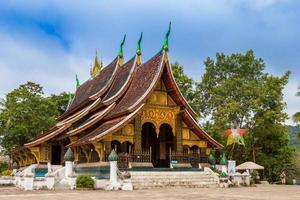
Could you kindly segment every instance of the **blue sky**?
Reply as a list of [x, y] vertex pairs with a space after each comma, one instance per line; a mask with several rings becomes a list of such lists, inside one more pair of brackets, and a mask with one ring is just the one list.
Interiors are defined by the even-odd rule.
[[267, 66], [266, 71], [275, 75], [281, 75], [288, 70], [292, 71], [290, 81], [284, 92], [289, 115], [300, 110], [300, 99], [295, 96], [296, 90], [300, 83], [300, 1], [284, 0], [183, 0], [163, 1], [159, 0], [143, 1], [134, 0], [110, 1], [99, 0], [79, 1], [74, 0], [64, 1], [55, 0], [49, 1], [27, 0], [21, 1], [11, 1], [0, 0], [0, 98], [6, 93], [29, 80], [40, 83], [47, 94], [65, 91], [74, 91], [75, 85], [75, 73], [83, 81], [89, 78], [89, 69], [97, 48], [102, 57], [104, 64], [108, 64], [117, 54], [119, 44], [124, 34], [128, 34], [124, 51], [125, 59], [132, 57], [135, 51], [135, 45], [141, 31], [145, 32], [142, 44], [143, 61], [145, 61], [157, 52], [161, 47], [164, 35], [169, 21], [172, 21], [172, 31], [170, 39], [170, 57], [172, 61], [178, 61], [185, 66], [184, 71], [198, 81], [204, 71], [203, 62], [205, 58], [215, 56], [216, 52], [223, 52], [227, 54], [238, 52], [244, 52], [252, 48], [257, 56], [263, 58]]

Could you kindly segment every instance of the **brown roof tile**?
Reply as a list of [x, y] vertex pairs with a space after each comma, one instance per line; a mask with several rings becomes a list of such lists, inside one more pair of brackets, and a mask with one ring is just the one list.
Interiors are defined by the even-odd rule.
[[116, 74], [116, 77], [109, 90], [105, 97], [103, 97], [103, 103], [105, 104], [109, 104], [113, 102], [125, 92], [129, 85], [130, 81], [131, 78], [136, 68], [136, 64], [135, 57], [129, 60], [129, 61], [119, 68]]
[[155, 86], [161, 75], [163, 67], [163, 59], [164, 53], [161, 51], [152, 58], [145, 63], [138, 67], [135, 73], [132, 78], [129, 89], [126, 92], [120, 101], [110, 114], [107, 115], [104, 119], [108, 120], [126, 113], [134, 111], [137, 107], [145, 102], [148, 96], [155, 88]]
[[83, 83], [77, 90], [75, 94], [75, 96], [72, 102], [72, 103], [66, 112], [61, 115], [58, 119], [59, 120], [63, 119], [73, 113], [77, 111], [85, 105], [92, 100], [94, 100], [101, 95], [106, 92], [113, 80], [117, 70], [118, 64], [118, 57], [117, 57], [106, 67], [101, 70], [100, 74], [95, 77], [94, 79], [90, 79]]
[[123, 127], [139, 113], [144, 105], [145, 104], [142, 104], [133, 112], [127, 115], [110, 120], [109, 120], [105, 122], [97, 128], [95, 129], [87, 135], [84, 136], [77, 141], [68, 145], [69, 146], [76, 146], [85, 144], [90, 143], [96, 141], [100, 139], [106, 135], [113, 132], [117, 131]]

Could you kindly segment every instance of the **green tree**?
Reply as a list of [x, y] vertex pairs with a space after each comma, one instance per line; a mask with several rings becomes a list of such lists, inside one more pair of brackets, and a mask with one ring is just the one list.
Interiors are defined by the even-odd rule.
[[[294, 114], [293, 117], [293, 121], [296, 123], [300, 123], [300, 112], [298, 112]], [[296, 94], [296, 96], [300, 96], [300, 92], [299, 90]], [[300, 90], [300, 86], [298, 89]]]
[[56, 102], [49, 98], [43, 97], [43, 90], [41, 86], [35, 83], [31, 82], [27, 82], [26, 84], [22, 85], [18, 88], [7, 94], [5, 98], [2, 102], [2, 107], [0, 111], [0, 134], [1, 138], [0, 143], [3, 148], [8, 151], [15, 147], [21, 146], [30, 141], [37, 136], [55, 124], [55, 119], [59, 113]]
[[[180, 89], [181, 92], [186, 99], [195, 111], [196, 111], [200, 110], [196, 108], [196, 105], [194, 101], [195, 99], [195, 89], [196, 83], [193, 79], [189, 77], [184, 73], [183, 66], [177, 62], [176, 62], [172, 64], [172, 68], [173, 74], [177, 84]], [[199, 112], [198, 114], [200, 114]]]
[[199, 111], [206, 120], [205, 128], [217, 138], [225, 144], [226, 140], [224, 130], [233, 127], [246, 128], [249, 134], [245, 137], [246, 147], [239, 146], [234, 158], [239, 162], [250, 160], [264, 165], [269, 179], [274, 181], [278, 176], [280, 171], [288, 168], [291, 163], [293, 150], [289, 145], [288, 131], [283, 124], [288, 117], [284, 110], [286, 105], [283, 99], [283, 95], [282, 91], [287, 83], [290, 72], [286, 72], [282, 77], [276, 77], [264, 72], [265, 64], [262, 59], [256, 58], [252, 50], [242, 54], [234, 54], [227, 56], [222, 53], [218, 53], [215, 60], [208, 57], [204, 63], [206, 70], [202, 77], [201, 82], [197, 85], [196, 92], [197, 94], [194, 101], [198, 104]]
[[60, 116], [62, 114], [66, 111], [69, 101], [69, 94], [65, 92], [63, 92], [58, 95], [52, 94], [49, 98], [50, 101], [54, 103], [55, 103], [56, 107]]

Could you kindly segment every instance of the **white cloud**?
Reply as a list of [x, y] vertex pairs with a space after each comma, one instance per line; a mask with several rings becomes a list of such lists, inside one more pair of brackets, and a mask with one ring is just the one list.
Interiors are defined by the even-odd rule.
[[12, 90], [20, 85], [29, 81], [33, 81], [42, 85], [46, 94], [62, 92], [63, 91], [74, 91], [75, 82], [74, 78], [76, 73], [86, 76], [89, 71], [80, 66], [86, 66], [88, 69], [88, 62], [86, 58], [68, 53], [54, 40], [38, 34], [32, 33], [33, 38], [27, 37], [26, 38], [24, 33], [15, 33], [0, 32], [0, 78], [1, 82], [0, 87], [1, 98], [6, 93]]

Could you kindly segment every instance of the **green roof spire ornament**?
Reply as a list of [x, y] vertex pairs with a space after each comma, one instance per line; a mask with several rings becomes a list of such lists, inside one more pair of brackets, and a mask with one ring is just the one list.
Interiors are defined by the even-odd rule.
[[216, 164], [216, 160], [213, 154], [211, 153], [208, 157], [208, 161], [211, 165], [215, 165]]
[[163, 44], [163, 50], [168, 51], [168, 42], [171, 29], [171, 22], [169, 22], [169, 25], [168, 30], [165, 36], [165, 38]]
[[111, 161], [118, 161], [119, 159], [119, 157], [114, 149], [112, 149], [112, 150], [109, 156], [108, 155], [108, 160]]
[[64, 156], [64, 160], [67, 161], [74, 161], [74, 155], [72, 150], [70, 149], [72, 148], [68, 148], [68, 149], [65, 154]]
[[68, 99], [67, 110], [71, 104], [72, 100], [72, 95], [69, 91], [68, 95]]
[[119, 48], [118, 56], [122, 58], [123, 56], [123, 48], [126, 38], [126, 34], [125, 34]]
[[76, 88], [77, 90], [80, 86], [80, 84], [77, 74], [76, 75]]
[[125, 42], [126, 36], [126, 34], [125, 34], [119, 48], [118, 57], [119, 55], [119, 66], [123, 65], [124, 60], [123, 57], [123, 47]]
[[137, 43], [136, 54], [137, 54], [136, 63], [138, 65], [142, 64], [141, 63], [141, 43], [143, 35], [143, 32], [141, 32], [140, 37]]
[[137, 43], [136, 54], [140, 55], [141, 53], [141, 43], [143, 35], [143, 32], [141, 32], [140, 37]]
[[227, 165], [228, 163], [228, 161], [226, 157], [226, 153], [224, 152], [222, 155], [221, 159], [220, 160], [220, 164], [223, 165]]

